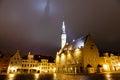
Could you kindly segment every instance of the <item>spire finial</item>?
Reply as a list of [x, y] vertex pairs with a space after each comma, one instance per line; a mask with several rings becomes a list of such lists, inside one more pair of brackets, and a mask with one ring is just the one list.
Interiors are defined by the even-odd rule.
[[[62, 33], [65, 34], [66, 33], [65, 30], [65, 23], [63, 19], [62, 26]], [[63, 17], [64, 19], [64, 16]]]

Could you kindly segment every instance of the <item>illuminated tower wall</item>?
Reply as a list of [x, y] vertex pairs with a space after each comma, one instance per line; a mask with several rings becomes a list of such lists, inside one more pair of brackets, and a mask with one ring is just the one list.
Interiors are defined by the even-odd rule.
[[61, 41], [61, 48], [63, 48], [65, 46], [66, 42], [66, 37], [67, 37], [65, 29], [65, 25], [64, 20], [62, 24], [62, 28]]

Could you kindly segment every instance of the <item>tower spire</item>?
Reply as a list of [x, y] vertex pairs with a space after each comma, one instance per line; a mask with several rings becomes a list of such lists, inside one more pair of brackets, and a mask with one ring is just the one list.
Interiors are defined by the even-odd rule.
[[65, 27], [65, 22], [63, 20], [62, 25], [62, 34], [66, 34]]
[[[63, 19], [62, 25], [62, 29], [61, 40], [61, 48], [63, 48], [65, 46], [66, 42], [66, 37], [67, 37], [65, 29], [65, 23]], [[63, 16], [63, 18], [64, 18], [64, 17]]]

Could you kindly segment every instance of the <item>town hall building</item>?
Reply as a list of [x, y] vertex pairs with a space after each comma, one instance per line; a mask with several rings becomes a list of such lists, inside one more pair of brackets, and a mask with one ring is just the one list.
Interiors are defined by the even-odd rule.
[[99, 60], [99, 53], [98, 49], [95, 44], [90, 34], [85, 35], [69, 43], [66, 43], [67, 35], [65, 29], [65, 24], [63, 21], [62, 27], [61, 42], [61, 49], [60, 49], [58, 53], [57, 51], [56, 58], [56, 72], [59, 73], [75, 73], [88, 72], [88, 68], [90, 67], [92, 72], [96, 72], [97, 71], [97, 67], [99, 63], [98, 58]]

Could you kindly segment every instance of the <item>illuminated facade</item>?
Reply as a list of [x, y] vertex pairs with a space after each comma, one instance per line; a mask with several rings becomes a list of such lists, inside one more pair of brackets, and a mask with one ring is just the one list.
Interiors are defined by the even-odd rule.
[[55, 63], [53, 62], [49, 62], [48, 59], [40, 59], [42, 60], [38, 63], [39, 65], [40, 73], [54, 73], [55, 71]]
[[[98, 63], [99, 53], [97, 48], [93, 40], [92, 39], [90, 34], [83, 36], [82, 37], [78, 39], [73, 41], [74, 42], [68, 43], [66, 45], [66, 35], [64, 21], [63, 23], [62, 29], [61, 42], [61, 49], [60, 49], [58, 53], [57, 51], [56, 60], [56, 72], [61, 73], [78, 73], [85, 72], [89, 71], [86, 69], [89, 68], [93, 71], [91, 72], [95, 72], [97, 69]], [[65, 37], [62, 36], [65, 35]], [[64, 45], [63, 43], [64, 41]]]
[[7, 53], [1, 58], [0, 59], [0, 73], [7, 73], [7, 72], [9, 65], [10, 59], [10, 55], [11, 54]]
[[99, 64], [102, 65], [103, 69], [103, 71], [116, 71], [120, 70], [120, 64], [119, 66], [120, 61], [119, 60], [119, 56], [116, 56], [112, 54], [111, 53], [109, 57], [109, 53], [107, 52], [103, 54], [105, 55], [104, 56], [99, 58]]
[[[3, 61], [6, 65], [6, 63], [8, 63], [9, 66], [5, 65], [7, 66], [5, 69], [5, 66], [3, 70], [3, 66], [1, 69], [0, 67], [0, 69], [2, 72], [6, 70], [6, 73], [13, 73], [18, 74], [25, 73], [29, 74], [30, 72], [30, 74], [39, 73], [54, 73], [55, 71], [55, 65], [54, 58], [50, 56], [35, 55], [33, 55], [29, 52], [27, 56], [21, 57], [19, 52], [17, 49], [17, 51], [11, 58], [7, 56], [9, 58], [7, 58], [4, 56], [5, 58], [4, 59], [10, 59], [6, 61], [8, 62], [6, 62], [4, 62], [3, 59], [4, 58], [0, 59], [0, 63], [4, 64], [2, 63]], [[1, 64], [0, 66], [1, 67]]]
[[91, 72], [95, 72], [97, 69], [98, 63], [99, 53], [97, 48], [93, 40], [92, 39], [90, 34], [83, 36], [75, 41], [71, 42], [72, 43], [67, 44], [62, 48], [60, 50], [57, 54], [56, 57], [56, 72], [63, 73], [76, 73], [87, 72], [87, 68], [90, 67], [92, 68], [90, 69], [94, 70]]
[[115, 55], [111, 53], [110, 56], [113, 68], [114, 71], [120, 71], [120, 56], [115, 56]]
[[19, 50], [17, 50], [17, 51], [10, 59], [9, 68], [8, 69], [8, 73], [20, 73], [21, 67], [22, 59], [20, 55]]
[[34, 55], [33, 55], [29, 52], [27, 57], [24, 57], [22, 60], [21, 69], [21, 73], [39, 73], [38, 64], [38, 60], [36, 60], [34, 59]]
[[102, 56], [104, 57], [100, 57], [99, 60], [99, 64], [102, 65], [103, 69], [103, 71], [106, 71], [104, 72], [109, 71], [113, 70], [112, 67], [112, 63], [110, 58], [108, 57], [110, 56]]

